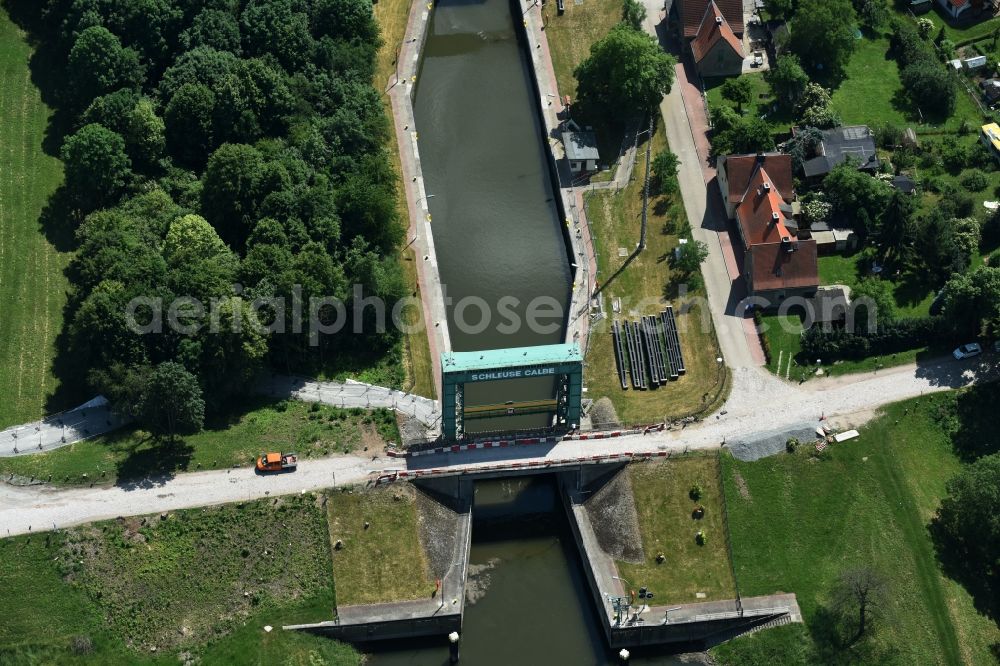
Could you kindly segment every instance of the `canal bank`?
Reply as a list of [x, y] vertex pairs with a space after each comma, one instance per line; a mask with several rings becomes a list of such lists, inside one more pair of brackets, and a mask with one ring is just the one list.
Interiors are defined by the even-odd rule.
[[574, 188], [571, 174], [565, 161], [560, 129], [560, 117], [566, 110], [559, 92], [544, 25], [543, 4], [535, 0], [511, 0], [512, 9], [523, 17], [520, 25], [526, 51], [530, 54], [532, 79], [543, 127], [542, 139], [559, 196], [563, 228], [574, 273], [564, 341], [577, 344], [585, 356], [588, 348], [592, 296], [597, 287], [596, 277], [597, 267], [595, 252], [583, 202], [583, 188]]
[[426, 329], [437, 396], [441, 393], [441, 354], [451, 351], [451, 346], [444, 297], [439, 275], [437, 253], [430, 225], [431, 221], [418, 146], [418, 136], [414, 114], [415, 86], [433, 9], [433, 3], [413, 0], [409, 14], [407, 25], [396, 59], [396, 80], [389, 90], [394, 129], [400, 154], [402, 180], [407, 203], [408, 225], [408, 243], [413, 247], [420, 295], [423, 324]]

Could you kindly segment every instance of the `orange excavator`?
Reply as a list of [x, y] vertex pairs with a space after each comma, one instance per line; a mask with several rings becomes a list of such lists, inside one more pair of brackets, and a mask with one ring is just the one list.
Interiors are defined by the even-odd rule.
[[260, 455], [257, 460], [256, 465], [257, 472], [272, 472], [293, 471], [296, 469], [298, 460], [296, 453], [267, 452]]

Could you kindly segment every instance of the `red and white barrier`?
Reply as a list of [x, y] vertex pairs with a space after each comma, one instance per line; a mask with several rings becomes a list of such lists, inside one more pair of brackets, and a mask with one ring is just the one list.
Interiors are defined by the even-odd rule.
[[595, 440], [664, 431], [665, 423], [659, 423], [626, 430], [603, 431], [569, 434], [562, 436], [534, 437], [487, 440], [466, 444], [459, 444], [418, 451], [400, 451], [393, 449], [387, 450], [387, 456], [397, 458], [403, 458], [449, 453], [456, 453], [472, 450], [552, 443], [560, 441], [580, 441]]

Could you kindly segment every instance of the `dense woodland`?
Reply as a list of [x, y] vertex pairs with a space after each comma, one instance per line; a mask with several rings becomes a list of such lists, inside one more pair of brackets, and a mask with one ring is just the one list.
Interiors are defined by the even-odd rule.
[[[292, 333], [292, 299], [300, 284], [304, 319], [308, 322], [310, 296], [343, 298], [350, 319], [352, 285], [363, 285], [365, 296], [379, 296], [392, 305], [405, 290], [394, 252], [405, 231], [395, 207], [395, 176], [383, 146], [389, 127], [379, 94], [372, 86], [374, 59], [381, 40], [367, 0], [51, 0], [42, 8], [24, 9], [52, 81], [48, 81], [66, 182], [49, 204], [47, 225], [62, 226], [76, 252], [70, 270], [72, 286], [63, 339], [64, 374], [110, 396], [121, 409], [169, 432], [200, 428], [203, 413], [221, 410], [266, 365], [281, 371], [336, 372], [348, 358], [377, 360], [398, 350], [395, 334], [366, 326], [363, 335], [351, 334], [351, 320], [340, 335], [322, 337], [312, 347], [306, 322], [301, 333]], [[221, 326], [183, 333], [165, 327], [162, 335], [137, 335], [126, 324], [126, 305], [136, 297], [161, 298], [166, 305], [180, 296], [216, 303]], [[287, 309], [251, 309], [254, 298], [286, 297]], [[287, 322], [286, 334], [263, 334], [249, 323], [271, 324], [282, 315]], [[140, 308], [135, 319], [145, 324], [151, 311]], [[245, 324], [234, 332], [233, 319]]]

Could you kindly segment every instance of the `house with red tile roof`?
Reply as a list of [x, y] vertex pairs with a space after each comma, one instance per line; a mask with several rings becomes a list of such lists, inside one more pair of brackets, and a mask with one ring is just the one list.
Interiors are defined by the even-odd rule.
[[737, 206], [742, 202], [753, 173], [759, 166], [766, 169], [782, 199], [791, 205], [795, 200], [794, 183], [792, 171], [792, 160], [790, 155], [778, 152], [720, 156], [717, 161], [717, 178], [720, 191], [729, 218], [734, 220]]
[[723, 17], [737, 37], [741, 39], [745, 30], [743, 0], [674, 0], [678, 6], [678, 13], [684, 37], [690, 40], [696, 37], [710, 5], [715, 4]]
[[702, 77], [737, 76], [741, 73], [744, 54], [741, 41], [736, 35], [715, 1], [713, 0], [707, 6], [694, 38], [690, 41], [690, 46], [698, 72]]
[[744, 251], [743, 273], [751, 295], [767, 299], [771, 307], [776, 307], [786, 298], [794, 295], [812, 298], [819, 284], [816, 241], [808, 237], [800, 238], [795, 212], [790, 160], [778, 154], [764, 155], [727, 156], [720, 161], [720, 190], [728, 210], [732, 210]]

